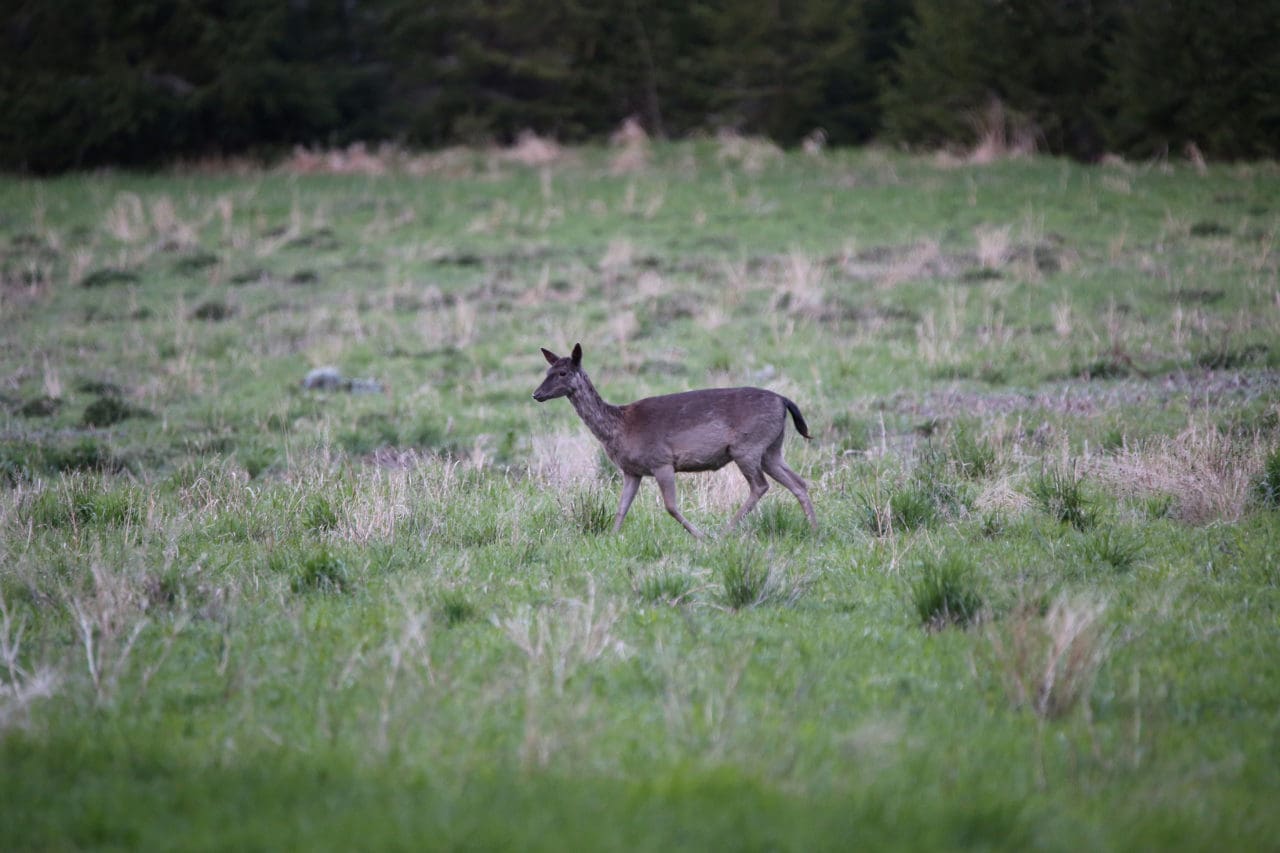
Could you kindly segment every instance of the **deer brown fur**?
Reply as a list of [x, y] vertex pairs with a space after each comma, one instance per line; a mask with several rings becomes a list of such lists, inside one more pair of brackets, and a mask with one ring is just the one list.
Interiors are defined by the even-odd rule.
[[658, 484], [667, 511], [697, 538], [704, 535], [683, 516], [676, 503], [675, 473], [716, 470], [734, 461], [747, 481], [751, 492], [728, 526], [736, 525], [769, 489], [766, 474], [794, 493], [814, 530], [818, 526], [805, 481], [785, 464], [781, 453], [788, 411], [800, 435], [809, 439], [808, 427], [796, 403], [769, 390], [752, 387], [705, 389], [646, 398], [621, 406], [611, 405], [600, 396], [581, 366], [582, 348], [576, 343], [570, 357], [561, 357], [544, 348], [542, 352], [550, 366], [544, 380], [532, 397], [540, 402], [566, 395], [580, 416], [625, 478], [613, 530], [619, 531], [644, 476], [652, 476]]

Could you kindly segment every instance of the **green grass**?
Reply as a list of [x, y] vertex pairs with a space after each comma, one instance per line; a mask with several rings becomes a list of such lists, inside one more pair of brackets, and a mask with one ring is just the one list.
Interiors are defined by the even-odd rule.
[[1073, 471], [1060, 467], [1047, 467], [1041, 471], [1031, 484], [1031, 491], [1043, 511], [1056, 520], [1080, 530], [1086, 530], [1094, 525], [1096, 518], [1091, 499], [1086, 491], [1084, 478]]
[[963, 556], [954, 552], [940, 558], [929, 558], [923, 561], [911, 586], [912, 602], [922, 624], [936, 630], [953, 625], [964, 626], [978, 620], [984, 607], [984, 600], [975, 580], [976, 568]]
[[764, 551], [754, 542], [733, 538], [720, 545], [710, 556], [711, 568], [720, 585], [720, 601], [727, 607], [735, 611], [763, 604], [779, 596], [779, 570], [773, 563], [773, 555]]
[[1257, 489], [1258, 497], [1265, 506], [1272, 509], [1280, 509], [1280, 447], [1270, 452], [1265, 461], [1263, 470], [1257, 481]]
[[[1280, 665], [1271, 650], [1280, 606], [1280, 360], [1276, 290], [1280, 173], [1273, 164], [1085, 166], [1037, 158], [966, 167], [874, 149], [739, 160], [711, 141], [655, 146], [647, 169], [614, 174], [608, 149], [576, 149], [546, 168], [528, 168], [492, 150], [442, 154], [425, 175], [95, 174], [44, 180], [0, 178], [0, 818], [5, 848], [388, 848], [681, 849], [732, 848], [1261, 849], [1278, 836]], [[815, 440], [786, 437], [787, 463], [808, 481], [821, 526], [816, 533], [780, 485], [734, 531], [697, 542], [669, 517], [646, 481], [619, 535], [610, 530], [622, 484], [567, 401], [531, 401], [545, 368], [539, 346], [562, 352], [580, 340], [594, 382], [611, 402], [711, 385], [764, 384], [799, 403]], [[677, 478], [681, 509], [701, 530], [721, 530], [747, 495], [733, 467]], [[350, 382], [335, 390], [304, 390], [307, 371], [331, 364]]]
[[689, 573], [664, 569], [659, 569], [646, 572], [635, 580], [635, 590], [640, 599], [651, 604], [679, 604], [685, 602], [695, 590], [695, 578]]
[[1139, 560], [1143, 550], [1143, 542], [1131, 533], [1109, 527], [1101, 530], [1096, 530], [1086, 539], [1084, 549], [1089, 558], [1118, 571], [1126, 571], [1134, 567]]
[[615, 508], [610, 498], [596, 490], [578, 491], [570, 499], [569, 513], [574, 523], [584, 535], [601, 535], [611, 530], [614, 522]]

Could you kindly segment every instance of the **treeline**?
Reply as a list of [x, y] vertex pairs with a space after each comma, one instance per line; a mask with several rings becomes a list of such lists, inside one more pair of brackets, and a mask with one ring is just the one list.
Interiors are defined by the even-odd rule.
[[276, 151], [297, 144], [326, 146], [387, 139], [421, 147], [509, 139], [525, 128], [569, 142], [601, 138], [632, 115], [653, 135], [673, 137], [726, 126], [791, 145], [819, 127], [833, 145], [877, 140], [915, 146], [967, 145], [992, 132], [1027, 141], [1040, 149], [1090, 160], [1106, 150], [1137, 157], [1180, 152], [1192, 143], [1208, 158], [1276, 157], [1280, 152], [1280, 0], [756, 0], [446, 0], [12, 0], [0, 15], [0, 168], [47, 172], [103, 165], [148, 166], [178, 158]]

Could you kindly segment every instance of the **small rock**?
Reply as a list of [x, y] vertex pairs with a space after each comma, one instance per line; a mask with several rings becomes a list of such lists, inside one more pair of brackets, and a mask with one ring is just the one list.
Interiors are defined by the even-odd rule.
[[347, 381], [346, 386], [349, 391], [354, 394], [376, 394], [384, 392], [383, 384], [373, 379], [352, 379]]
[[311, 390], [336, 390], [342, 387], [344, 380], [338, 368], [331, 366], [323, 366], [311, 370], [302, 381], [303, 388]]
[[383, 393], [385, 389], [384, 385], [377, 380], [364, 378], [355, 379], [343, 377], [339, 369], [333, 366], [323, 366], [310, 371], [302, 381], [303, 388], [310, 390], [341, 390], [356, 394], [374, 394]]

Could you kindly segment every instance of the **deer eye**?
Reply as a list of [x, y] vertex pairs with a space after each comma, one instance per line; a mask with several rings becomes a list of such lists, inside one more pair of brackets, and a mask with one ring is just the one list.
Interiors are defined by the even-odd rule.
[[563, 370], [560, 370], [558, 374], [561, 378], [567, 376], [567, 371]]

